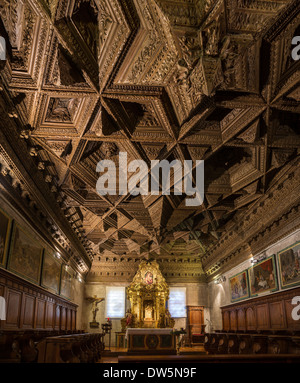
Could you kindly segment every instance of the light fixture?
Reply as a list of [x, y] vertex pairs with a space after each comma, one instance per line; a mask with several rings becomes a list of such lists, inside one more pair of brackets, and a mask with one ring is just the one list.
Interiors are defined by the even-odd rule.
[[251, 264], [252, 263], [254, 264], [264, 260], [265, 258], [266, 260], [266, 254], [264, 253], [260, 255], [252, 258], [251, 260]]
[[221, 276], [219, 277], [215, 280], [215, 284], [220, 284], [226, 281], [226, 277], [225, 276]]

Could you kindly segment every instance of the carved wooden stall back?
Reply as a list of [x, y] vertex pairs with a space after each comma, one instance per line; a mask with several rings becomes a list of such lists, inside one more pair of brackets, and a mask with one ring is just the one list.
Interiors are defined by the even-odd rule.
[[300, 295], [300, 289], [297, 288], [264, 296], [222, 307], [223, 331], [248, 332], [279, 331], [289, 331], [291, 332], [300, 330], [300, 322], [292, 319], [292, 312], [294, 307], [291, 303], [293, 297]]
[[6, 308], [7, 312], [5, 321], [0, 321], [0, 329], [4, 331], [22, 331], [31, 330], [58, 331], [62, 330], [69, 331], [76, 331], [76, 317], [77, 305], [31, 284], [18, 277], [0, 269], [0, 295], [5, 297], [6, 303]]
[[223, 328], [212, 333], [205, 334], [204, 341], [204, 348], [208, 354], [248, 355], [259, 355], [262, 357], [267, 354], [272, 354], [277, 356], [284, 355], [299, 354], [300, 324], [292, 318], [292, 313], [293, 307], [291, 301], [295, 296], [299, 296], [300, 290], [299, 288], [292, 289], [262, 296], [222, 307], [222, 314]]

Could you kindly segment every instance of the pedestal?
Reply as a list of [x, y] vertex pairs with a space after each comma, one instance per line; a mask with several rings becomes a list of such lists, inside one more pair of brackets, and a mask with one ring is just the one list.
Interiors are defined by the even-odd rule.
[[99, 328], [99, 322], [91, 321], [93, 322], [88, 323], [90, 324], [90, 328]]

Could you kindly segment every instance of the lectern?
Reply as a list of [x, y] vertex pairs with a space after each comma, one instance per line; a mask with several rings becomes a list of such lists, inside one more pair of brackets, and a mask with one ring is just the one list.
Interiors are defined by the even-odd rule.
[[109, 334], [109, 349], [110, 351], [111, 343], [111, 336], [112, 322], [108, 319], [110, 318], [108, 318], [106, 323], [103, 323], [102, 326], [102, 330], [104, 334], [105, 337], [105, 334]]

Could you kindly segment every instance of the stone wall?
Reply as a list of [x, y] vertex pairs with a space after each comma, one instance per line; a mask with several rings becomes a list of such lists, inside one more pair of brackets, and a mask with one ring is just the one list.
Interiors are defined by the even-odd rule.
[[[83, 302], [82, 307], [83, 311], [82, 320], [82, 327], [84, 330], [92, 333], [97, 332], [102, 332], [101, 324], [106, 322], [107, 319], [105, 315], [106, 299], [98, 304], [98, 311], [96, 317], [96, 321], [100, 323], [99, 329], [95, 329], [91, 328], [89, 324], [93, 319], [92, 308], [92, 304], [85, 297], [91, 297], [95, 295], [100, 298], [106, 298], [106, 287], [109, 286], [128, 286], [130, 283], [123, 283], [119, 282], [113, 283], [101, 283], [103, 284], [89, 282], [85, 284]], [[111, 346], [115, 346], [115, 332], [121, 331], [121, 323], [120, 319], [111, 319], [112, 323], [112, 327]], [[105, 340], [106, 345], [108, 345], [108, 335], [106, 335]]]
[[84, 282], [80, 282], [79, 280], [75, 279], [74, 278], [73, 287], [73, 298], [74, 296], [73, 303], [74, 303], [78, 305], [76, 319], [76, 329], [80, 330], [83, 329], [83, 322], [84, 310], [82, 303], [84, 299], [84, 290], [85, 292]]
[[[187, 284], [179, 283], [170, 283], [168, 287], [186, 287], [186, 305], [199, 306], [203, 306], [206, 308], [208, 306], [208, 302], [207, 285], [206, 283], [196, 284], [198, 283], [185, 283]], [[182, 328], [186, 328], [186, 318], [176, 318], [174, 327], [178, 329], [182, 327]], [[209, 314], [205, 308], [204, 314], [204, 322]]]

